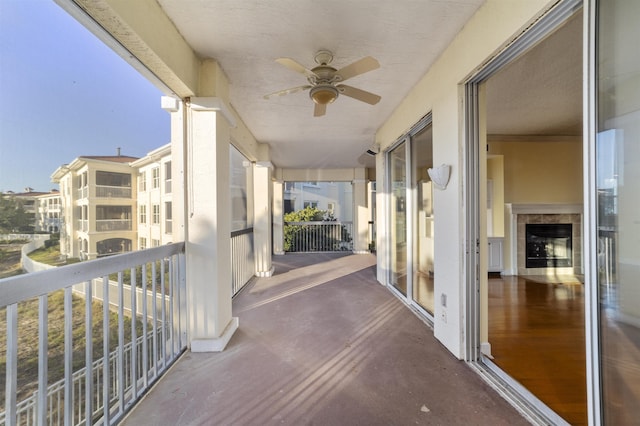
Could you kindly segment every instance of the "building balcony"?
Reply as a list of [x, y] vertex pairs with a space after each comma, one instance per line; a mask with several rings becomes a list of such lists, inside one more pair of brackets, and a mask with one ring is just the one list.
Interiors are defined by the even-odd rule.
[[96, 220], [96, 231], [99, 232], [125, 231], [132, 231], [132, 219], [106, 219], [104, 220]]
[[[0, 420], [8, 425], [53, 423], [146, 425], [173, 424], [529, 424], [464, 362], [456, 360], [434, 337], [432, 332], [413, 312], [376, 281], [374, 256], [319, 253], [282, 255], [275, 260], [276, 275], [252, 280], [233, 300], [233, 316], [240, 318], [240, 327], [222, 353], [193, 353], [188, 350], [187, 318], [191, 317], [187, 303], [184, 243], [180, 243], [11, 278], [0, 281], [0, 308], [6, 309], [7, 347], [6, 394]], [[37, 391], [25, 396], [18, 366], [18, 306], [35, 297], [41, 314], [47, 312], [51, 293], [62, 290], [65, 310], [83, 309], [84, 317], [112, 331], [99, 336], [106, 358], [88, 349], [80, 357], [84, 367], [74, 366], [78, 354], [65, 350], [63, 378], [50, 384], [44, 372], [54, 370], [47, 345], [47, 334], [54, 324], [47, 325], [46, 315], [38, 322], [39, 373]], [[72, 321], [63, 321], [66, 336], [72, 336]], [[88, 302], [110, 300], [111, 311], [103, 305]], [[91, 344], [92, 333], [85, 333], [84, 340]], [[69, 337], [65, 347], [74, 345]], [[110, 315], [117, 319], [110, 326]], [[77, 296], [85, 301], [77, 305]]]
[[132, 188], [130, 187], [111, 186], [101, 185], [95, 185], [95, 196], [101, 198], [125, 198], [129, 199], [132, 198]]

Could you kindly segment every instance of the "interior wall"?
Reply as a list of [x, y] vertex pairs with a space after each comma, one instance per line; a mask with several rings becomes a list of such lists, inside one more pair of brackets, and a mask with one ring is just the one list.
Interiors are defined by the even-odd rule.
[[[460, 358], [464, 357], [466, 302], [465, 298], [466, 278], [464, 265], [466, 261], [465, 217], [467, 213], [464, 205], [465, 193], [462, 184], [464, 177], [465, 144], [464, 81], [556, 2], [545, 0], [531, 0], [524, 2], [507, 2], [499, 0], [488, 0], [469, 21], [435, 63], [411, 91], [377, 133], [375, 142], [381, 146], [381, 151], [386, 150], [424, 116], [431, 111], [433, 115], [434, 164], [452, 164], [452, 175], [447, 189], [434, 191], [434, 205], [439, 206], [435, 213], [435, 234], [448, 237], [436, 239], [435, 248], [435, 299], [439, 301], [442, 295], [446, 296], [447, 306], [437, 303], [435, 307], [434, 335], [455, 355]], [[380, 210], [389, 208], [385, 198], [390, 190], [384, 187], [384, 155], [377, 155], [376, 166], [379, 171], [377, 184]], [[386, 284], [389, 256], [384, 250], [378, 250], [378, 279]], [[378, 223], [377, 245], [381, 249], [388, 238], [388, 228]]]
[[582, 141], [580, 137], [561, 137], [557, 139], [546, 137], [538, 139], [532, 138], [525, 141], [519, 140], [509, 141], [507, 137], [500, 141], [488, 139], [489, 154], [503, 156], [504, 162], [504, 203], [521, 204], [581, 204], [583, 199], [582, 173], [583, 168], [582, 157]]
[[505, 237], [504, 186], [504, 155], [490, 155], [487, 159], [487, 179], [492, 180], [492, 191], [491, 204], [493, 219], [493, 233], [489, 237]]

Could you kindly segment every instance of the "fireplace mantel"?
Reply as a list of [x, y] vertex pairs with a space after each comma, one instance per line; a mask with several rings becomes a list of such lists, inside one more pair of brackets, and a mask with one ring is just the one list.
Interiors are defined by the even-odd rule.
[[509, 203], [506, 204], [508, 212], [511, 216], [519, 214], [582, 214], [583, 210], [583, 204], [513, 204]]
[[[518, 232], [518, 215], [579, 215], [579, 223], [574, 223], [579, 229], [573, 229], [578, 232], [576, 237], [578, 240], [574, 246], [577, 250], [577, 256], [581, 257], [582, 237], [583, 233], [581, 231], [582, 226], [583, 204], [526, 204], [506, 203], [507, 215], [507, 232], [509, 244], [510, 262], [509, 268], [504, 271], [504, 275], [525, 275], [530, 274], [535, 275], [548, 273], [544, 268], [534, 268], [524, 269], [519, 263], [519, 239], [522, 239]], [[578, 274], [582, 273], [582, 260], [575, 259], [576, 268], [564, 268], [568, 270], [560, 268], [554, 271], [555, 274]]]

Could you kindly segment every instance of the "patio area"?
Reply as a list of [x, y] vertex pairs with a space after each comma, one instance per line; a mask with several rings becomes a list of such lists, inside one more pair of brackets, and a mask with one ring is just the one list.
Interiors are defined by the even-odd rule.
[[440, 424], [513, 425], [529, 423], [465, 363], [454, 358], [433, 336], [432, 330], [375, 279], [375, 256], [369, 255], [312, 254], [291, 254], [274, 257], [275, 272], [274, 277], [255, 279], [233, 301], [234, 316], [240, 317], [240, 328], [222, 353], [185, 353], [169, 371], [123, 421], [124, 425], [254, 425], [261, 424], [375, 425]]

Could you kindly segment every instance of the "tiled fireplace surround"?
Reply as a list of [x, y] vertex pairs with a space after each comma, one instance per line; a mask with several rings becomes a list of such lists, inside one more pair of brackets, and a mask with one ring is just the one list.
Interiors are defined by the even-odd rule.
[[[507, 204], [508, 220], [510, 243], [511, 259], [516, 259], [516, 262], [512, 262], [511, 269], [505, 271], [505, 275], [579, 275], [583, 273], [582, 262], [582, 205], [576, 204]], [[546, 224], [549, 223], [572, 223], [572, 267], [546, 268], [525, 268], [525, 251], [526, 243], [525, 228], [526, 224]]]

